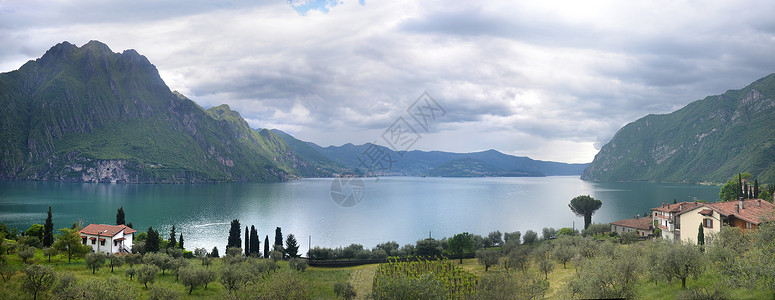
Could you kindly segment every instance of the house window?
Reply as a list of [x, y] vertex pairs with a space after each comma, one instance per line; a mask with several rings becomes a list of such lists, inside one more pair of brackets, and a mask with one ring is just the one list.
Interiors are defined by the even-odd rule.
[[96, 240], [94, 239], [91, 240], [93, 246], [94, 245], [96, 244]]
[[105, 240], [103, 239], [100, 240], [100, 245], [103, 246], [105, 245]]
[[746, 222], [745, 227], [747, 229], [751, 229], [753, 228], [752, 224], [753, 225], [752, 223], [748, 222]]
[[713, 220], [711, 219], [704, 219], [703, 222], [703, 226], [706, 228], [713, 228]]
[[88, 238], [84, 237], [82, 239], [82, 244], [84, 244], [85, 245], [87, 241], [87, 239]]

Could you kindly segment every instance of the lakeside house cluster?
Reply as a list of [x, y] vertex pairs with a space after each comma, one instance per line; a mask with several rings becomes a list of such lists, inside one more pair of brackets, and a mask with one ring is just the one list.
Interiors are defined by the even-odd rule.
[[690, 202], [682, 202], [671, 204], [664, 204], [655, 208], [651, 208], [651, 217], [641, 217], [611, 222], [611, 230], [620, 234], [635, 231], [642, 237], [651, 237], [658, 230], [662, 237], [669, 240], [677, 240], [690, 243], [697, 243], [700, 227], [702, 226], [706, 241], [711, 234], [720, 232], [723, 225], [737, 227], [746, 230], [755, 230], [762, 222], [775, 221], [775, 204], [761, 199], [740, 199], [742, 200], [712, 203]]

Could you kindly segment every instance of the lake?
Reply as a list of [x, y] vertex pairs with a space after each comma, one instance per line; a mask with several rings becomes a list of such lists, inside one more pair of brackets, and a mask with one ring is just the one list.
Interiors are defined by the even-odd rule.
[[[114, 224], [117, 209], [123, 205], [127, 222], [144, 231], [151, 225], [166, 239], [173, 224], [184, 236], [186, 248], [204, 247], [210, 251], [215, 245], [224, 254], [230, 221], [235, 218], [240, 220], [242, 227], [255, 225], [263, 242], [266, 234], [272, 243], [275, 227], [281, 227], [284, 235], [292, 233], [297, 237], [301, 253], [306, 253], [310, 237], [313, 246], [335, 247], [358, 243], [370, 249], [379, 243], [392, 240], [404, 245], [430, 236], [438, 238], [464, 232], [486, 235], [489, 231], [540, 231], [544, 227], [583, 227], [583, 218], [575, 216], [568, 207], [569, 200], [578, 195], [590, 195], [604, 203], [593, 217], [594, 223], [609, 222], [641, 215], [664, 202], [702, 200], [717, 201], [720, 187], [695, 185], [638, 182], [634, 183], [599, 183], [583, 181], [572, 175], [533, 178], [438, 178], [394, 177], [364, 178], [362, 199], [356, 206], [338, 205], [331, 194], [333, 179], [304, 179], [280, 183], [164, 184], [111, 184], [44, 182], [0, 182], [0, 222], [24, 231], [33, 223], [44, 224], [48, 206], [52, 207], [55, 228], [69, 227], [73, 222]], [[342, 195], [352, 194], [352, 189], [344, 189]]]

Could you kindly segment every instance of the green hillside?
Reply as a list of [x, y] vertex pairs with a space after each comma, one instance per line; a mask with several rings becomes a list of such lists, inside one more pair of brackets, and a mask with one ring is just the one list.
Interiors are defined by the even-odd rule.
[[268, 131], [254, 132], [240, 116], [225, 105], [205, 110], [184, 96], [170, 90], [160, 77], [156, 68], [143, 56], [131, 49], [117, 54], [100, 42], [92, 41], [80, 47], [64, 42], [53, 47], [41, 58], [28, 62], [16, 71], [0, 74], [0, 139], [0, 178], [14, 180], [41, 180], [103, 182], [210, 182], [233, 181], [281, 181], [309, 172], [304, 162], [275, 134]]
[[775, 73], [759, 80], [740, 90], [730, 90], [721, 95], [713, 96], [692, 103], [670, 114], [658, 115], [649, 115], [627, 125], [620, 129], [609, 143], [605, 145], [582, 175], [582, 179], [600, 181], [650, 181], [673, 182], [725, 182], [731, 175], [747, 171], [762, 182], [775, 182], [775, 98]]
[[543, 174], [536, 172], [530, 172], [519, 170], [506, 171], [496, 167], [481, 160], [469, 158], [463, 158], [444, 163], [428, 171], [425, 175], [435, 177], [529, 177], [537, 177], [544, 176]]

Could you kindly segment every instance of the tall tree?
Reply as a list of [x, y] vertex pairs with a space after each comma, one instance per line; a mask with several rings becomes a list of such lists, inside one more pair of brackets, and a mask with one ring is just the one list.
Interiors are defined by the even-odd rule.
[[92, 248], [86, 245], [82, 245], [81, 238], [79, 232], [80, 228], [63, 228], [58, 231], [62, 232], [58, 235], [57, 240], [53, 245], [54, 248], [62, 252], [67, 253], [68, 257], [68, 262], [70, 262], [72, 257], [76, 257], [86, 253], [86, 252]]
[[250, 254], [250, 239], [249, 230], [247, 226], [246, 225], [244, 234], [245, 240], [245, 245], [244, 250], [245, 256], [249, 256]]
[[294, 235], [293, 234], [289, 234], [286, 239], [286, 247], [285, 251], [291, 258], [295, 258], [299, 256], [298, 253], [298, 249], [299, 247], [296, 239]]
[[269, 242], [268, 235], [266, 235], [264, 245], [264, 252], [263, 254], [264, 258], [269, 258]]
[[123, 206], [122, 206], [117, 210], [116, 221], [116, 225], [122, 225], [126, 224], [125, 217], [125, 213], [123, 209]]
[[45, 222], [44, 227], [43, 246], [46, 247], [51, 247], [53, 244], [53, 228], [52, 213], [51, 208], [49, 205], [47, 218]]
[[228, 240], [226, 249], [233, 247], [234, 247], [238, 248], [242, 246], [241, 235], [241, 228], [240, 223], [238, 219], [235, 219], [231, 221], [231, 226], [229, 232]]
[[568, 207], [578, 216], [584, 216], [584, 229], [587, 229], [591, 223], [591, 219], [596, 210], [602, 206], [602, 202], [587, 195], [581, 195], [583, 196], [578, 196], [572, 199]]
[[462, 256], [466, 251], [470, 251], [473, 247], [473, 241], [472, 237], [469, 233], [465, 232], [463, 233], [454, 235], [453, 238], [448, 241], [448, 246], [450, 250], [453, 254], [458, 255], [460, 259], [460, 264], [462, 264]]
[[257, 256], [260, 254], [260, 239], [258, 235], [258, 233], [256, 229], [253, 225], [251, 225], [250, 234], [250, 254]]
[[281, 246], [282, 248], [283, 243], [283, 239], [282, 232], [280, 227], [276, 227], [275, 236], [275, 240], [274, 245], [277, 246]]
[[182, 231], [179, 236], [178, 242], [178, 246], [180, 249], [184, 249], [184, 241], [182, 233]]
[[753, 198], [759, 198], [759, 186], [758, 179], [755, 179], [754, 183]]
[[170, 234], [169, 242], [167, 246], [169, 248], [175, 248], [177, 244], [176, 237], [176, 229], [174, 224], [171, 229]]
[[742, 198], [742, 174], [740, 173], [738, 173], [738, 181], [737, 192], [737, 196], [735, 199], [735, 200], [740, 198], [741, 196]]
[[147, 236], [145, 244], [145, 251], [148, 252], [158, 252], [160, 248], [160, 238], [158, 232], [156, 231], [151, 227], [149, 227], [147, 232]]
[[702, 223], [699, 224], [698, 233], [697, 242], [699, 246], [704, 246], [705, 242], [704, 227]]

